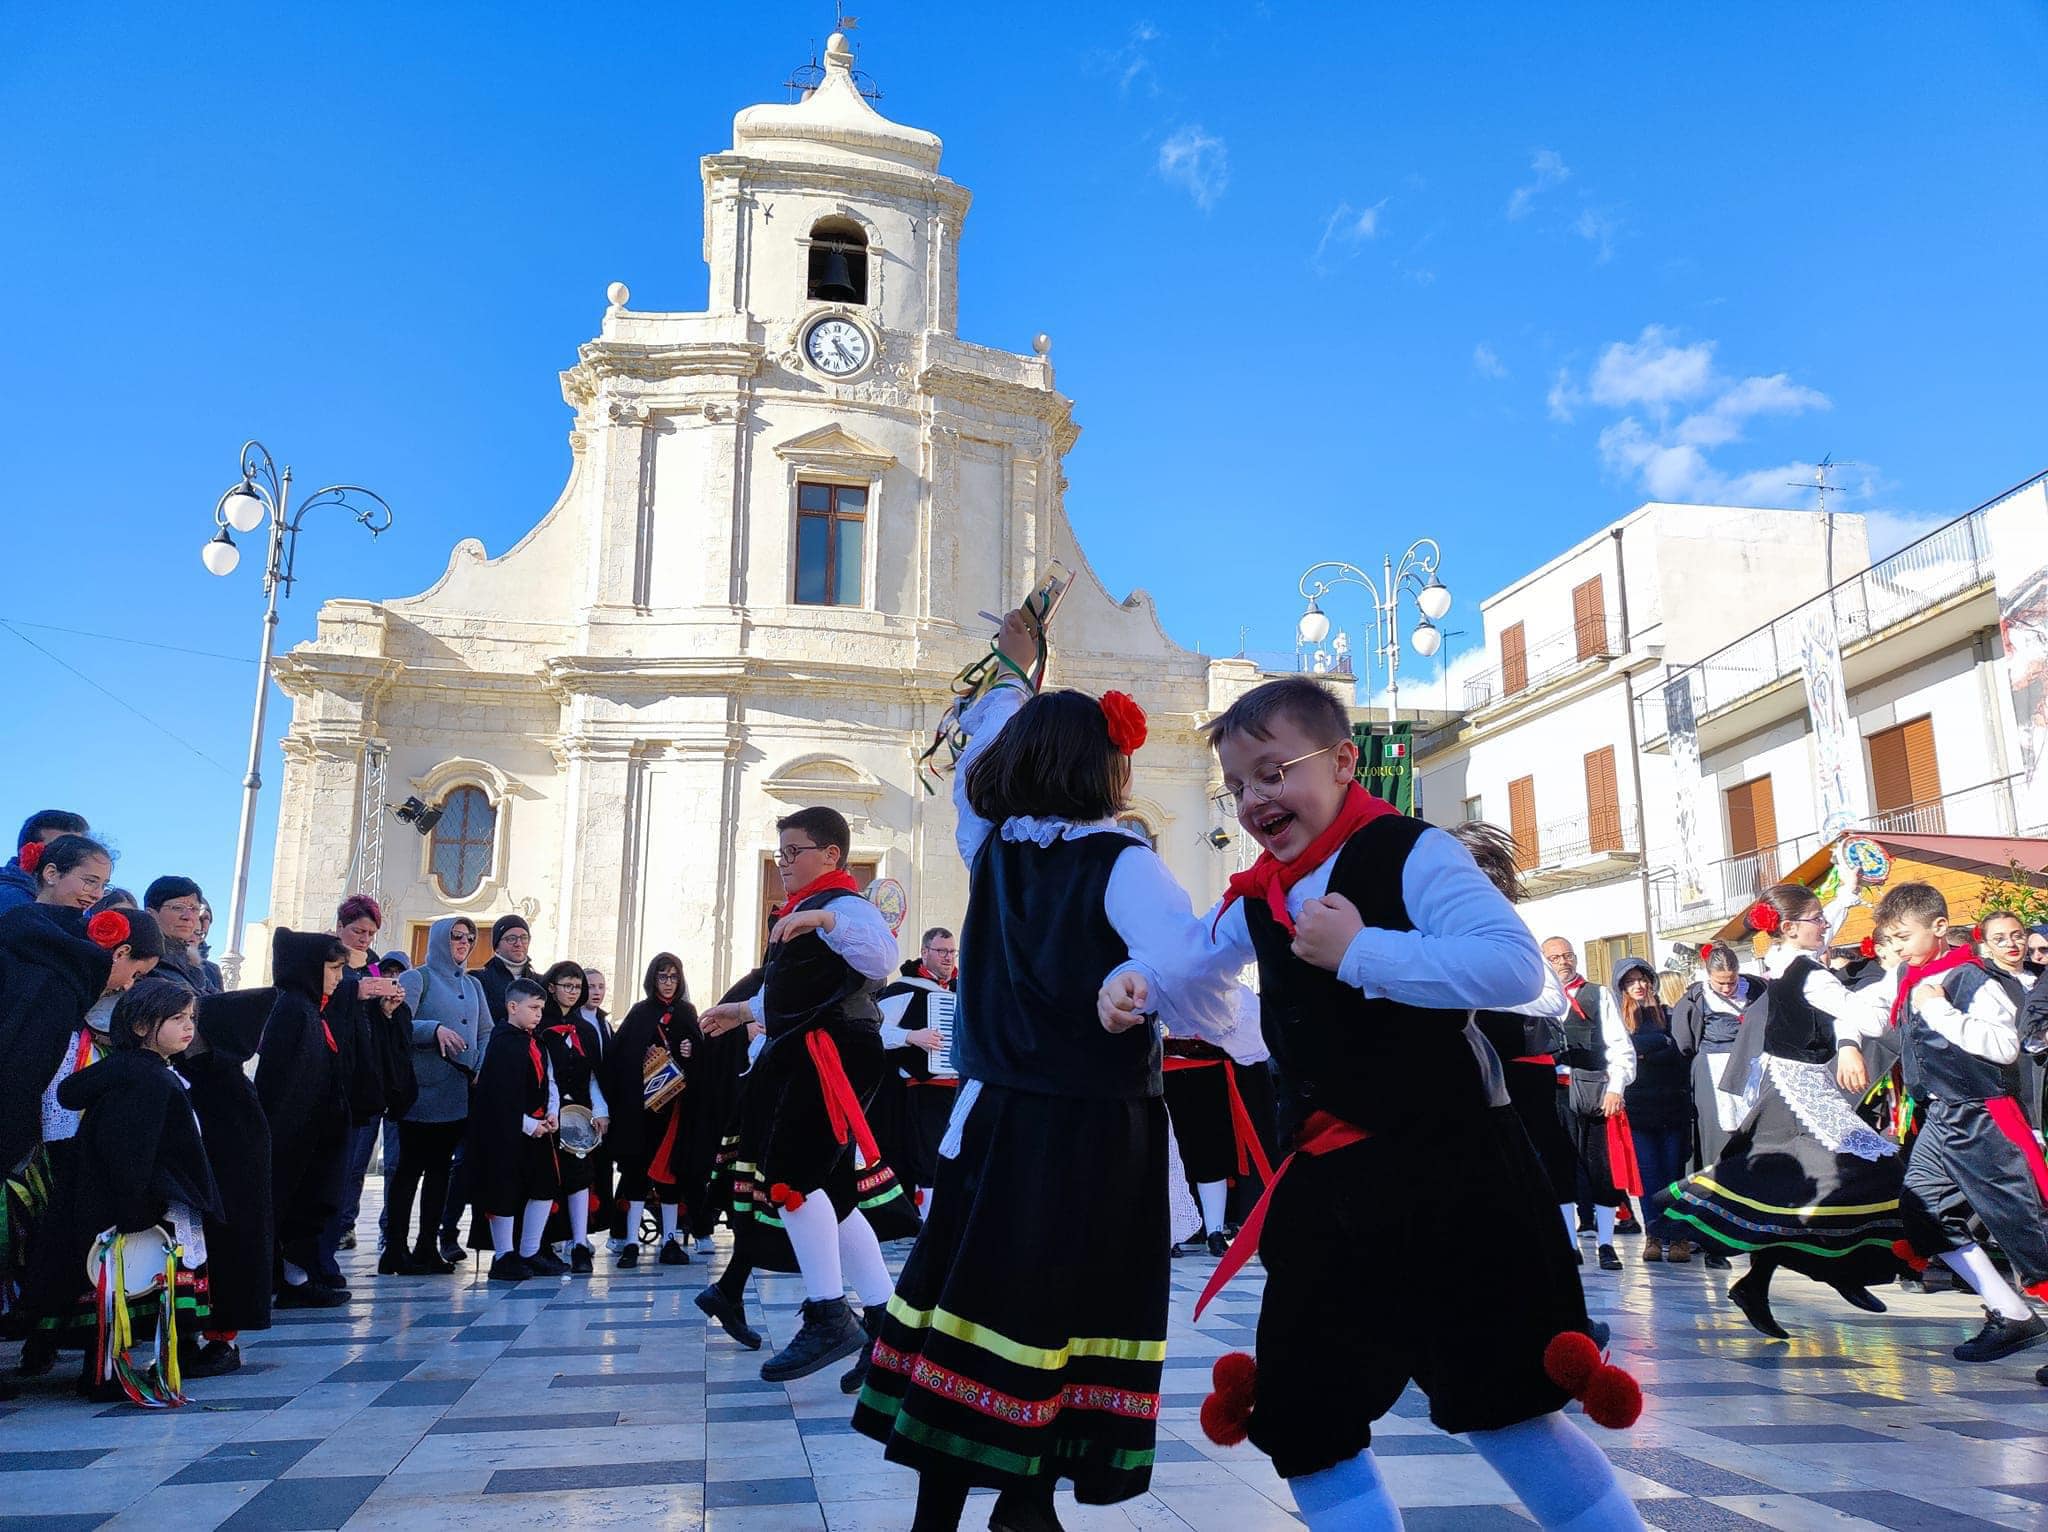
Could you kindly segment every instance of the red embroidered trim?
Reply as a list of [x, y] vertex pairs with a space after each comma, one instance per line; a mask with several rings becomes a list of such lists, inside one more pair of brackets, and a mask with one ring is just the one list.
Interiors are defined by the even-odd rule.
[[920, 1356], [910, 1356], [879, 1341], [875, 1342], [870, 1364], [907, 1377], [913, 1385], [990, 1417], [1024, 1427], [1043, 1427], [1052, 1423], [1064, 1409], [1100, 1411], [1136, 1419], [1157, 1420], [1160, 1407], [1159, 1394], [1091, 1385], [1066, 1384], [1054, 1398], [1040, 1402], [1003, 1394], [969, 1378], [939, 1367]]

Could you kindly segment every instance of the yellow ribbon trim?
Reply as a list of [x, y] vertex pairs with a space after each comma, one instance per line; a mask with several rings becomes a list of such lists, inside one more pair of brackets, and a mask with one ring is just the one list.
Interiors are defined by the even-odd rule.
[[1057, 1351], [1034, 1347], [1010, 1339], [993, 1330], [940, 1309], [917, 1310], [893, 1295], [888, 1306], [891, 1315], [910, 1328], [934, 1330], [1018, 1365], [1048, 1371], [1060, 1369], [1073, 1357], [1084, 1356], [1143, 1362], [1163, 1362], [1166, 1354], [1165, 1340], [1131, 1340], [1108, 1337], [1075, 1337]]
[[1760, 1211], [1806, 1217], [1822, 1214], [1847, 1215], [1868, 1214], [1897, 1211], [1900, 1205], [1897, 1199], [1876, 1204], [1815, 1206], [1791, 1208], [1766, 1203], [1745, 1197], [1719, 1185], [1703, 1173], [1691, 1178], [1695, 1183], [1732, 1201]]

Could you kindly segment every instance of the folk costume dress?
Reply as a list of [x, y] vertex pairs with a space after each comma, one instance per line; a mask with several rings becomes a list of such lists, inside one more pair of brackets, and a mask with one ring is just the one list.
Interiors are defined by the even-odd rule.
[[[1260, 1228], [1248, 1224], [1203, 1296], [1204, 1304], [1255, 1250], [1268, 1272], [1256, 1344], [1256, 1383], [1241, 1427], [1287, 1479], [1314, 1473], [1354, 1458], [1411, 1381], [1429, 1397], [1431, 1422], [1450, 1433], [1500, 1430], [1556, 1412], [1572, 1397], [1545, 1372], [1545, 1350], [1559, 1334], [1589, 1332], [1579, 1274], [1560, 1232], [1555, 1195], [1507, 1093], [1500, 1063], [1474, 1021], [1474, 1008], [1509, 1009], [1541, 995], [1544, 965], [1526, 926], [1458, 841], [1352, 787], [1338, 818], [1291, 864], [1266, 856], [1237, 878], [1197, 932], [1222, 968], [1258, 961], [1263, 1029], [1279, 1071], [1283, 1135], [1293, 1159], [1277, 1173]], [[1304, 903], [1330, 892], [1349, 899], [1365, 923], [1334, 973], [1292, 955], [1293, 927]]]
[[[606, 1049], [602, 1085], [612, 1114], [605, 1142], [617, 1171], [616, 1198], [619, 1204], [654, 1201], [686, 1207], [700, 1174], [708, 1183], [710, 1166], [697, 1167], [692, 1157], [703, 1141], [692, 1129], [692, 1119], [700, 1109], [695, 1089], [706, 1043], [698, 1024], [698, 1013], [680, 987], [673, 1002], [665, 1004], [657, 997], [652, 964], [644, 981], [645, 996], [630, 1008]], [[683, 1092], [654, 1112], [645, 1107], [646, 1058], [657, 1049], [666, 1054], [686, 1082]], [[640, 1230], [623, 1228], [623, 1217], [613, 1227], [623, 1238], [637, 1242]]]
[[1716, 1163], [1650, 1196], [1653, 1209], [1690, 1229], [1712, 1247], [1764, 1257], [1828, 1285], [1862, 1287], [1889, 1280], [1899, 1269], [1892, 1247], [1903, 1231], [1899, 1201], [1903, 1164], [1898, 1145], [1860, 1118], [1836, 1078], [1837, 1041], [1856, 1037], [1867, 1015], [1884, 1024], [1882, 989], [1851, 992], [1810, 954], [1782, 943], [1766, 955], [1767, 987], [1756, 1104], [1726, 1143]]
[[197, 1037], [175, 1066], [190, 1086], [189, 1099], [211, 1152], [220, 1210], [203, 1221], [208, 1261], [209, 1334], [227, 1335], [271, 1327], [276, 1252], [270, 1122], [246, 1066], [256, 1052], [276, 997], [270, 988], [201, 995], [197, 1005]]
[[874, 1138], [865, 1116], [885, 1069], [877, 993], [896, 966], [896, 937], [875, 907], [859, 896], [851, 876], [835, 872], [790, 895], [774, 916], [827, 908], [836, 916], [833, 931], [814, 929], [768, 947], [760, 969], [738, 987], [753, 990], [746, 1002], [764, 1029], [762, 1044], [742, 1084], [732, 1207], [741, 1254], [760, 1270], [794, 1272], [799, 1266], [780, 1214], [792, 1199], [824, 1192], [838, 1222], [858, 1211], [868, 1219], [879, 1242], [911, 1236], [921, 1227], [916, 1207]]
[[1149, 1025], [1112, 1035], [1097, 1020], [1096, 993], [1114, 972], [1131, 968], [1147, 976], [1151, 1005], [1177, 1034], [1222, 1038], [1232, 1023], [1231, 982], [1178, 973], [1165, 956], [1182, 948], [1189, 901], [1152, 849], [1117, 823], [1018, 818], [997, 826], [978, 817], [964, 798], [968, 770], [1028, 698], [1023, 687], [1002, 683], [967, 711], [969, 742], [955, 773], [959, 847], [970, 869], [955, 1047], [962, 1079], [934, 1190], [933, 1213], [897, 1281], [854, 1414], [855, 1429], [884, 1444], [887, 1458], [924, 1473], [999, 1489], [1036, 1489], [1065, 1478], [1083, 1503], [1110, 1504], [1145, 1493], [1151, 1478], [1168, 1319], [1167, 1119], [1162, 1097], [1160, 1035]]
[[877, 994], [886, 1067], [868, 1116], [882, 1154], [906, 1185], [924, 1190], [933, 1187], [938, 1160], [937, 1150], [946, 1133], [959, 1083], [958, 1076], [937, 1073], [934, 1054], [906, 1041], [907, 1034], [927, 1030], [930, 995], [954, 990], [955, 983], [940, 983], [919, 960], [903, 963], [900, 977]]
[[1547, 973], [1542, 995], [1519, 1006], [1476, 1010], [1475, 1023], [1500, 1060], [1506, 1090], [1549, 1182], [1553, 1200], [1561, 1205], [1574, 1204], [1577, 1196], [1578, 1159], [1566, 1121], [1565, 1089], [1560, 1071], [1568, 1048], [1563, 1020], [1569, 1005], [1554, 973]]
[[[1861, 1032], [1891, 1024], [1899, 1032], [1905, 1088], [1914, 1108], [1918, 1130], [1906, 1160], [1901, 1197], [1905, 1234], [1915, 1259], [1929, 1259], [1975, 1243], [1968, 1224], [1973, 1212], [2010, 1260], [2018, 1285], [2034, 1296], [2048, 1298], [2048, 1172], [2018, 1096], [2023, 1064], [2018, 1023], [2032, 988], [2020, 977], [1972, 960], [1960, 949], [1868, 992], [1890, 1002], [1881, 1022], [1866, 1011], [1856, 1017]], [[1922, 1003], [1914, 991], [1929, 978], [1940, 983], [1940, 999]]]
[[354, 984], [330, 996], [324, 989], [324, 962], [336, 939], [327, 932], [301, 933], [282, 928], [273, 934], [272, 968], [275, 997], [260, 1040], [255, 1086], [270, 1126], [273, 1213], [279, 1257], [309, 1273], [319, 1268], [319, 1241], [341, 1203], [344, 1185], [354, 1071], [371, 1065], [361, 1054], [361, 1023], [354, 1010]]

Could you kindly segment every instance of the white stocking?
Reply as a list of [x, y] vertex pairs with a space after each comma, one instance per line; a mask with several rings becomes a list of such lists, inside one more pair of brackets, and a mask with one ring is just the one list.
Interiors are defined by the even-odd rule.
[[2006, 1319], [2022, 1321], [2032, 1317], [2032, 1311], [2025, 1301], [2004, 1279], [1980, 1246], [1972, 1243], [1942, 1254], [1941, 1259], [1973, 1288], [1988, 1307]]
[[494, 1255], [501, 1258], [512, 1254], [514, 1247], [514, 1219], [509, 1216], [493, 1216], [488, 1217]]
[[675, 1238], [678, 1228], [679, 1205], [666, 1202], [659, 1202], [657, 1208], [662, 1238], [664, 1242]]
[[839, 1227], [829, 1198], [820, 1189], [806, 1194], [800, 1206], [783, 1211], [782, 1220], [794, 1251], [806, 1289], [806, 1298], [814, 1302], [843, 1299], [845, 1290], [839, 1248]]
[[578, 1191], [566, 1194], [565, 1209], [570, 1230], [572, 1245], [581, 1247], [589, 1245], [588, 1229], [590, 1208], [588, 1191]]
[[1569, 1243], [1576, 1248], [1578, 1240], [1577, 1218], [1575, 1204], [1565, 1203], [1560, 1205]]
[[539, 1253], [545, 1226], [552, 1208], [551, 1199], [534, 1199], [527, 1201], [522, 1218], [518, 1253], [523, 1257], [531, 1257]]
[[645, 1207], [644, 1201], [629, 1201], [626, 1206], [624, 1235], [620, 1246], [636, 1246], [639, 1242]]
[[1205, 1234], [1212, 1236], [1223, 1233], [1227, 1198], [1227, 1182], [1218, 1180], [1196, 1184], [1196, 1189], [1202, 1213]]
[[872, 1226], [860, 1212], [855, 1211], [838, 1225], [838, 1246], [844, 1278], [857, 1294], [864, 1308], [878, 1308], [887, 1304], [893, 1292], [893, 1285]]
[[1597, 1244], [1610, 1247], [1613, 1243], [1618, 1210], [1612, 1207], [1596, 1206], [1594, 1210], [1597, 1234]]

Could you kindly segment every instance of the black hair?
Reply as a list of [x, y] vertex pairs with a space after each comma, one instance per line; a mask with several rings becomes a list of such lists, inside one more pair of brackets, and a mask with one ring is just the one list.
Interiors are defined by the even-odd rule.
[[1949, 912], [1946, 900], [1939, 890], [1924, 882], [1908, 882], [1891, 887], [1879, 902], [1876, 918], [1878, 925], [1893, 924], [1910, 917], [1929, 923], [1936, 918], [1947, 918]]
[[337, 937], [333, 937], [321, 954], [322, 965], [338, 961], [346, 964], [348, 960], [348, 947]]
[[[1767, 906], [1778, 915], [1778, 930], [1782, 932], [1783, 924], [1820, 908], [1822, 902], [1813, 890], [1799, 883], [1783, 882], [1774, 885], [1764, 891], [1758, 902]], [[1751, 923], [1748, 928], [1754, 931], [1760, 929]]]
[[943, 927], [933, 927], [924, 932], [920, 941], [920, 948], [927, 946], [934, 940], [954, 937], [955, 932]]
[[126, 908], [117, 912], [126, 923], [128, 932], [125, 942], [114, 944], [127, 946], [131, 958], [163, 957], [164, 941], [156, 918], [148, 912], [132, 908]]
[[665, 951], [656, 954], [650, 961], [644, 975], [643, 988], [646, 998], [661, 1004], [656, 985], [657, 977], [666, 968], [673, 967], [677, 976], [677, 992], [674, 1003], [681, 1004], [688, 1001], [687, 977], [680, 959], [673, 954]]
[[68, 874], [84, 862], [95, 856], [105, 858], [111, 866], [112, 852], [100, 842], [82, 834], [66, 833], [45, 844], [35, 875], [40, 886], [44, 881], [44, 870], [53, 870], [60, 877]]
[[108, 909], [124, 909], [133, 910], [141, 908], [136, 898], [128, 889], [117, 887], [109, 887], [103, 893], [86, 911], [88, 917]]
[[1704, 968], [1710, 972], [1740, 971], [1740, 960], [1736, 950], [1724, 943], [1716, 943], [1710, 946], [1705, 956]]
[[191, 896], [203, 897], [200, 887], [193, 879], [179, 875], [166, 875], [156, 879], [149, 884], [142, 899], [144, 907], [153, 912], [160, 909], [171, 900]]
[[[111, 1015], [108, 1033], [110, 1044], [115, 1050], [138, 1050], [147, 1046], [170, 1020], [196, 1004], [196, 997], [191, 989], [178, 982], [143, 977], [118, 998]], [[138, 1036], [137, 1026], [147, 1029]]]
[[801, 809], [776, 821], [775, 828], [779, 834], [793, 830], [808, 834], [819, 846], [836, 848], [840, 854], [839, 866], [843, 871], [850, 854], [850, 828], [844, 816], [834, 809], [822, 806], [814, 806]]
[[1520, 851], [1511, 834], [1497, 826], [1485, 821], [1468, 821], [1455, 826], [1450, 832], [1468, 851], [1479, 868], [1510, 903], [1520, 903], [1524, 896], [1520, 871]]
[[1352, 738], [1350, 716], [1342, 701], [1330, 688], [1307, 676], [1289, 676], [1264, 683], [1250, 690], [1204, 728], [1207, 739], [1212, 748], [1231, 736], [1242, 735], [1261, 740], [1271, 739], [1274, 725], [1283, 718], [1291, 720], [1320, 745], [1329, 746], [1348, 742]]
[[564, 960], [554, 964], [546, 971], [541, 980], [549, 1007], [557, 1005], [553, 992], [556, 982], [563, 977], [575, 977], [582, 987], [578, 998], [572, 1005], [560, 1008], [564, 1014], [569, 1014], [584, 1004], [588, 996], [588, 977], [582, 966], [572, 961]]
[[513, 980], [507, 987], [505, 999], [508, 1006], [515, 1000], [537, 998], [546, 1002], [546, 991], [542, 984], [532, 979], [522, 977]]
[[968, 769], [966, 785], [970, 807], [983, 818], [998, 825], [1015, 816], [1036, 816], [1088, 822], [1114, 817], [1126, 808], [1131, 759], [1110, 740], [1107, 718], [1096, 698], [1075, 690], [1060, 690], [1037, 695], [1028, 702]]
[[45, 809], [32, 814], [24, 821], [16, 838], [16, 847], [40, 841], [45, 831], [55, 830], [65, 835], [86, 835], [90, 833], [90, 825], [84, 817], [73, 812], [56, 809]]

